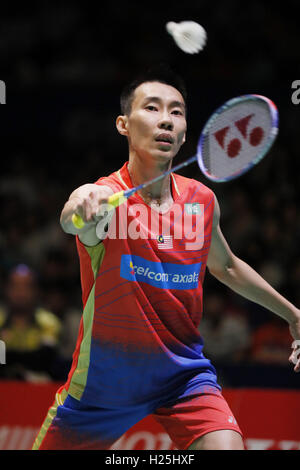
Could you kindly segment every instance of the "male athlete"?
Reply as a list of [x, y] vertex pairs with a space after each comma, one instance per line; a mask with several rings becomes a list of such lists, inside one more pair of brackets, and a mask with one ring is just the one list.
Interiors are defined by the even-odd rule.
[[[219, 225], [220, 209], [213, 192], [199, 181], [172, 174], [140, 191], [104, 217], [102, 210], [110, 195], [150, 180], [169, 169], [186, 136], [186, 92], [181, 80], [170, 71], [160, 70], [145, 76], [126, 87], [121, 97], [122, 114], [115, 120], [119, 133], [128, 139], [129, 159], [121, 169], [93, 184], [85, 184], [72, 193], [61, 214], [61, 225], [65, 232], [75, 235], [80, 262], [83, 308], [77, 344], [67, 382], [58, 392], [34, 444], [34, 449], [107, 449], [134, 424], [150, 413], [162, 425], [178, 449], [239, 450], [244, 448], [241, 430], [222, 394], [213, 365], [202, 355], [203, 343], [198, 327], [202, 312], [202, 287], [206, 266], [217, 279], [238, 293], [270, 310], [288, 321], [293, 339], [300, 339], [300, 311], [278, 293], [251, 268], [233, 254], [223, 236]], [[79, 213], [86, 225], [77, 230], [71, 221], [74, 213]], [[198, 233], [192, 233], [198, 217], [202, 217]], [[183, 231], [183, 224], [190, 224], [191, 232]], [[293, 370], [300, 371], [300, 359]]]

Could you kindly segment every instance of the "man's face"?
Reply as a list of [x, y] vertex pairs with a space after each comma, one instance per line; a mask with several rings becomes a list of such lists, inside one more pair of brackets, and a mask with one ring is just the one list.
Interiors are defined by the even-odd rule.
[[128, 117], [127, 127], [130, 150], [135, 152], [142, 156], [151, 156], [160, 161], [165, 162], [171, 160], [178, 152], [181, 146], [185, 141], [186, 126], [185, 105], [184, 100], [180, 92], [175, 88], [169, 85], [158, 82], [147, 82], [140, 85], [135, 91], [130, 114]]
[[10, 305], [14, 308], [19, 309], [25, 309], [33, 307], [36, 299], [37, 291], [35, 283], [33, 277], [30, 273], [26, 274], [22, 274], [17, 272], [13, 272], [10, 276], [6, 289], [6, 295]]

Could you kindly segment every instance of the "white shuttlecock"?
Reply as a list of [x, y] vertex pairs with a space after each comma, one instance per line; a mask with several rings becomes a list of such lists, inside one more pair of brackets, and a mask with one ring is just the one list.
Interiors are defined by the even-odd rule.
[[173, 38], [178, 47], [186, 53], [193, 54], [197, 53], [203, 49], [206, 43], [207, 37], [206, 31], [204, 29], [201, 25], [193, 21], [183, 21], [179, 23], [171, 22], [166, 23], [166, 28], [168, 32]]

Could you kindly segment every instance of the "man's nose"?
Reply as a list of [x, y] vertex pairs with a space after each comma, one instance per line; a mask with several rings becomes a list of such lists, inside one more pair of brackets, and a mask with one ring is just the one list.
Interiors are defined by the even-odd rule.
[[170, 113], [165, 112], [162, 117], [159, 123], [159, 128], [164, 129], [170, 131], [172, 131], [174, 126], [173, 123], [172, 119], [169, 114]]

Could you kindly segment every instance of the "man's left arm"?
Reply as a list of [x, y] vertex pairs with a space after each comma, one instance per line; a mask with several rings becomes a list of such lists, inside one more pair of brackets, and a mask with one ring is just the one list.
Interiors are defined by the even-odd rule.
[[[292, 337], [296, 340], [300, 340], [300, 310], [280, 294], [253, 269], [246, 263], [233, 254], [220, 229], [220, 211], [217, 199], [215, 198], [214, 220], [213, 224], [211, 245], [207, 262], [207, 266], [211, 274], [221, 282], [242, 296], [262, 306], [283, 318], [289, 323], [290, 330]], [[300, 371], [300, 357], [294, 368], [295, 373]], [[296, 349], [295, 347], [289, 359], [291, 363], [295, 361], [294, 356]]]

